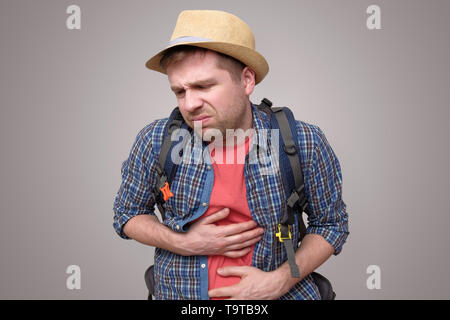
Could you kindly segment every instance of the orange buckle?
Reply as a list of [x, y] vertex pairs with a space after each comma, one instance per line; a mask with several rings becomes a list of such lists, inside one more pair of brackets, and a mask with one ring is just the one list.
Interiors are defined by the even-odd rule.
[[164, 186], [161, 188], [160, 189], [163, 194], [164, 201], [167, 201], [170, 197], [174, 196], [172, 192], [170, 190], [168, 182], [166, 182]]

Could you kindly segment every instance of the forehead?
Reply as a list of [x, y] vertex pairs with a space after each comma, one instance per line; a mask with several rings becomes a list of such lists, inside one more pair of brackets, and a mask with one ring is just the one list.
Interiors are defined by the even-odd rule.
[[219, 80], [229, 74], [225, 70], [218, 67], [218, 63], [219, 55], [212, 51], [206, 51], [204, 55], [199, 52], [188, 53], [183, 59], [172, 63], [167, 68], [167, 73], [169, 81], [172, 87], [178, 87], [185, 84], [200, 81], [204, 81], [208, 79], [215, 79]]

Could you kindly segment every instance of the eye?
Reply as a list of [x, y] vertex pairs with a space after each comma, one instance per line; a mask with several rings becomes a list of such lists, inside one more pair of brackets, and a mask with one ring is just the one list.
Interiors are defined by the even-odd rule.
[[207, 89], [213, 86], [210, 84], [207, 85], [199, 85], [198, 88], [201, 89]]
[[175, 94], [177, 96], [181, 96], [184, 92], [184, 90], [178, 90], [180, 91], [176, 91]]

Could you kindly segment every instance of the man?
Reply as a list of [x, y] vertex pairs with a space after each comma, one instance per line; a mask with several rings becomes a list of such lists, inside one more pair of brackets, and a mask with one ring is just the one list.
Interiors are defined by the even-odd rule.
[[[224, 156], [239, 150], [247, 154], [252, 151], [255, 133], [271, 128], [267, 115], [256, 108], [249, 100], [256, 84], [262, 81], [268, 71], [267, 61], [254, 48], [254, 38], [251, 30], [242, 20], [226, 12], [207, 10], [187, 10], [180, 14], [169, 46], [150, 59], [146, 65], [151, 69], [167, 74], [170, 86], [175, 95], [183, 118], [196, 135], [203, 139], [203, 154], [211, 161], [181, 162], [170, 188], [173, 196], [167, 199], [165, 220], [160, 223], [154, 213], [155, 198], [151, 191], [155, 189], [157, 172], [156, 168], [163, 138], [163, 129], [168, 119], [156, 120], [140, 131], [128, 158], [122, 165], [122, 182], [114, 204], [114, 226], [119, 235], [155, 247], [155, 298], [160, 299], [320, 299], [320, 294], [310, 274], [333, 254], [339, 254], [348, 234], [347, 215], [341, 189], [342, 181], [339, 163], [321, 130], [317, 127], [300, 121], [296, 123], [299, 134], [302, 162], [309, 211], [307, 232], [295, 254], [295, 261], [300, 271], [300, 278], [292, 277], [283, 245], [275, 237], [280, 217], [286, 209], [283, 182], [279, 170], [271, 174], [263, 174], [263, 167], [258, 163], [249, 164], [248, 157], [243, 161], [221, 162]], [[254, 133], [230, 147], [228, 142], [236, 130]], [[212, 147], [207, 136], [211, 130], [215, 132]], [[298, 237], [298, 228], [294, 227], [293, 234]]]

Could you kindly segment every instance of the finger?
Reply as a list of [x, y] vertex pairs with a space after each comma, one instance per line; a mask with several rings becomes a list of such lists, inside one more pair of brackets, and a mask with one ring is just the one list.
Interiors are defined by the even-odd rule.
[[235, 294], [236, 290], [236, 285], [234, 285], [232, 286], [222, 287], [213, 289], [208, 291], [208, 294], [210, 298], [219, 297], [231, 297]]
[[249, 249], [248, 247], [240, 250], [227, 251], [221, 255], [231, 258], [238, 258], [242, 257], [251, 252], [252, 248], [250, 247]]
[[228, 215], [230, 212], [229, 208], [224, 208], [208, 216], [201, 220], [200, 220], [202, 224], [212, 224], [223, 219], [228, 216]]
[[248, 274], [251, 268], [247, 266], [225, 266], [227, 267], [222, 267], [217, 270], [217, 273], [222, 276], [224, 277], [233, 276], [242, 277]]
[[230, 224], [225, 226], [221, 226], [221, 233], [225, 236], [229, 236], [237, 234], [253, 229], [257, 226], [256, 222], [252, 220], [249, 221], [240, 223], [238, 223]]
[[262, 237], [260, 236], [251, 239], [244, 242], [243, 242], [228, 246], [226, 249], [226, 250], [231, 251], [243, 249], [249, 247], [250, 247], [256, 243], [256, 242], [260, 241]]
[[[225, 238], [228, 248], [233, 250], [232, 246], [236, 245], [240, 245], [245, 243], [248, 241], [252, 241], [252, 244], [258, 241], [259, 240], [254, 240], [257, 239], [263, 234], [264, 230], [263, 228], [254, 228], [254, 229], [234, 235], [229, 236]], [[241, 248], [245, 247], [243, 246], [239, 247]], [[239, 249], [240, 248], [238, 247], [235, 249]]]

